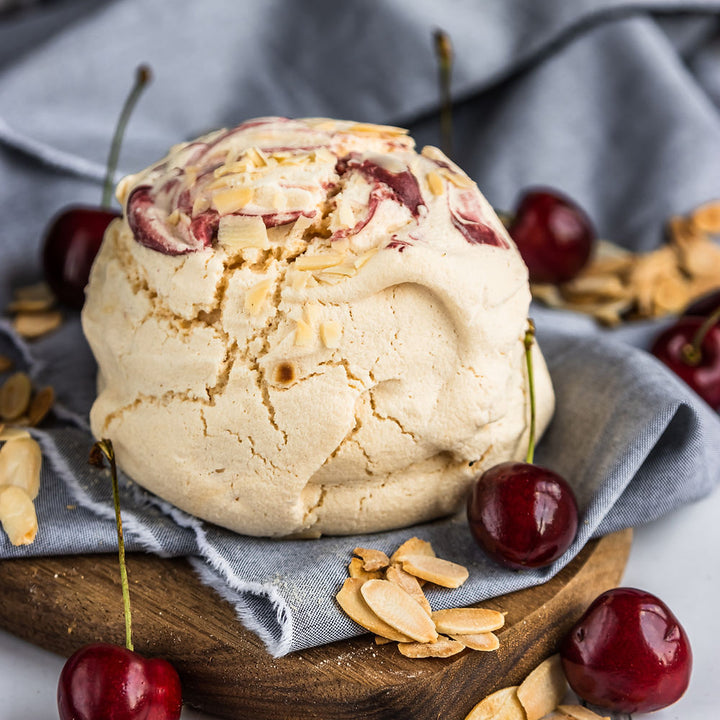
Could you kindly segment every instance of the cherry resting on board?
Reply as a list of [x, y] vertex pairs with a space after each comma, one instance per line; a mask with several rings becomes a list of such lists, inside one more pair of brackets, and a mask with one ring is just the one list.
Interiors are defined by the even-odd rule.
[[534, 449], [535, 405], [531, 352], [534, 330], [532, 323], [525, 337], [525, 353], [528, 371], [531, 418], [529, 445], [526, 462], [507, 462], [491, 467], [475, 481], [466, 507], [470, 531], [477, 543], [494, 559], [501, 564], [516, 569], [546, 566], [565, 552], [575, 538], [578, 522], [578, 507], [573, 491], [567, 482], [554, 471], [532, 464]]
[[137, 71], [136, 81], [123, 107], [114, 135], [108, 160], [101, 205], [96, 207], [90, 206], [69, 206], [56, 215], [46, 230], [42, 251], [42, 261], [45, 280], [61, 303], [75, 309], [81, 309], [84, 302], [84, 289], [87, 284], [91, 267], [99, 249], [106, 229], [112, 220], [121, 215], [111, 208], [112, 185], [124, 129], [138, 97], [151, 78], [150, 69], [141, 65]]
[[649, 593], [634, 588], [615, 588], [602, 594], [593, 602], [562, 643], [560, 650], [563, 667], [570, 686], [584, 700], [616, 712], [626, 713], [655, 711], [676, 702], [688, 687], [692, 666], [692, 653], [687, 635], [675, 616], [663, 602]]
[[508, 230], [529, 270], [530, 281], [537, 283], [562, 283], [576, 276], [589, 260], [595, 239], [595, 231], [587, 214], [572, 200], [555, 190], [547, 188], [528, 190], [520, 199], [516, 210], [509, 224]]
[[180, 680], [173, 666], [164, 659], [145, 658], [133, 651], [129, 594], [124, 548], [115, 457], [111, 442], [103, 439], [93, 447], [91, 462], [102, 465], [103, 455], [110, 464], [118, 539], [119, 558], [126, 630], [126, 648], [105, 643], [91, 643], [80, 648], [65, 663], [58, 682], [57, 699], [60, 720], [176, 720], [180, 718], [182, 704]]

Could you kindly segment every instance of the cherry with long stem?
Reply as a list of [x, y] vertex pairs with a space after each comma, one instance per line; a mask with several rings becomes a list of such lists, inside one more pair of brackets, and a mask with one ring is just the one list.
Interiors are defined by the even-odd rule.
[[43, 243], [42, 258], [45, 279], [60, 302], [72, 308], [80, 309], [84, 301], [84, 289], [88, 281], [90, 270], [108, 225], [121, 215], [111, 207], [112, 190], [121, 144], [129, 118], [142, 92], [151, 79], [150, 69], [142, 64], [137, 70], [134, 84], [125, 102], [118, 121], [110, 148], [103, 187], [102, 204], [96, 207], [76, 205], [65, 208], [49, 224]]
[[702, 345], [710, 329], [720, 321], [720, 306], [709, 315], [705, 319], [693, 336], [692, 342], [684, 345], [682, 351], [683, 358], [688, 365], [697, 366], [702, 362]]

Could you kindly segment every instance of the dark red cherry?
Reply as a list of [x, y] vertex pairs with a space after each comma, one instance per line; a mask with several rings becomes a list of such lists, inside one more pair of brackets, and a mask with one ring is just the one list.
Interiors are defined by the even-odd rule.
[[120, 216], [118, 212], [98, 207], [72, 206], [65, 209], [52, 220], [45, 235], [42, 252], [43, 267], [45, 279], [60, 302], [72, 308], [81, 309], [84, 302], [84, 289], [87, 284], [91, 266], [100, 247], [106, 228], [113, 219]]
[[506, 462], [490, 468], [477, 479], [468, 500], [467, 513], [471, 533], [480, 546], [499, 563], [515, 569], [546, 566], [557, 559], [567, 550], [576, 535], [578, 520], [578, 507], [573, 491], [565, 480], [555, 472], [530, 463]]
[[683, 312], [683, 316], [707, 317], [720, 308], [720, 290], [705, 295], [699, 298], [688, 306]]
[[706, 319], [704, 317], [683, 317], [660, 334], [655, 340], [651, 348], [651, 352], [685, 382], [715, 410], [720, 410], [720, 323], [716, 323], [708, 327], [697, 348], [700, 354], [694, 354], [692, 347]]
[[570, 686], [584, 700], [616, 712], [625, 713], [647, 713], [663, 708], [677, 701], [688, 687], [692, 666], [692, 655], [688, 637], [677, 619], [665, 604], [652, 594], [633, 588], [616, 588], [599, 595], [563, 641], [560, 650], [563, 667]]
[[521, 198], [508, 229], [528, 268], [531, 281], [541, 283], [559, 283], [567, 281], [576, 276], [589, 260], [595, 239], [595, 232], [589, 217], [575, 202], [553, 189], [528, 190]]
[[96, 643], [83, 646], [66, 661], [60, 676], [57, 694], [58, 709], [61, 720], [179, 720], [182, 706], [180, 680], [173, 666], [163, 659], [147, 659], [125, 648], [105, 643]]

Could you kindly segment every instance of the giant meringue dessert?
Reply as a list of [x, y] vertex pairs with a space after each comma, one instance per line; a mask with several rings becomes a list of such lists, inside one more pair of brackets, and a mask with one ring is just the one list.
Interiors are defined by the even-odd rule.
[[[110, 225], [91, 274], [83, 316], [83, 328], [99, 365], [98, 395], [90, 416], [94, 434], [112, 439], [121, 468], [138, 483], [187, 512], [243, 534], [273, 536], [365, 533], [415, 524], [457, 511], [464, 501], [472, 478], [489, 465], [525, 455], [529, 414], [523, 343], [530, 297], [526, 267], [500, 221], [472, 181], [435, 147], [425, 147], [419, 155], [406, 131], [397, 128], [323, 119], [262, 118], [173, 147], [166, 158], [121, 182], [117, 191], [125, 216]], [[554, 405], [547, 368], [536, 350], [536, 379], [539, 429], [547, 424]]]

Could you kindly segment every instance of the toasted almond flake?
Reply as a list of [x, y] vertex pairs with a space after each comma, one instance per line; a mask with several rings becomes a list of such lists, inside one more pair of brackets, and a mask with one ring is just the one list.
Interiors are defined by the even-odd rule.
[[[361, 589], [367, 581], [358, 578], [347, 578], [336, 596], [336, 600], [348, 616], [360, 626], [377, 635], [399, 642], [409, 642], [413, 639], [392, 627], [377, 616], [364, 599], [361, 593]], [[367, 582], [378, 582], [372, 580]]]
[[34, 339], [42, 336], [58, 328], [62, 322], [62, 316], [60, 312], [56, 311], [50, 311], [39, 313], [20, 313], [14, 318], [13, 327], [18, 334], [27, 339]]
[[486, 651], [490, 652], [498, 649], [500, 644], [497, 636], [491, 632], [474, 634], [450, 634], [451, 637], [471, 649], [477, 651]]
[[270, 247], [266, 226], [260, 216], [229, 215], [220, 218], [218, 229], [218, 243], [225, 248], [234, 249], [256, 248], [264, 250]]
[[8, 357], [4, 355], [0, 354], [0, 373], [8, 371], [12, 369], [13, 365], [12, 360]]
[[166, 221], [170, 226], [175, 226], [179, 223], [181, 214], [179, 209], [175, 208], [168, 216]]
[[25, 312], [30, 313], [41, 312], [49, 310], [54, 306], [54, 299], [17, 299], [8, 304], [7, 311], [10, 313], [20, 313]]
[[22, 438], [30, 438], [31, 436], [29, 432], [24, 428], [12, 426], [0, 426], [0, 441], [9, 441]]
[[268, 159], [264, 152], [260, 148], [256, 147], [251, 147], [246, 151], [245, 156], [254, 166], [259, 168], [264, 167], [268, 165]]
[[40, 424], [45, 418], [54, 405], [55, 399], [55, 394], [54, 390], [51, 386], [47, 386], [40, 389], [33, 397], [28, 408], [28, 424], [34, 427]]
[[347, 277], [352, 277], [358, 273], [353, 263], [340, 263], [342, 264], [323, 269], [323, 274], [330, 275], [337, 275]]
[[468, 577], [468, 570], [463, 566], [440, 558], [417, 554], [412, 554], [402, 557], [402, 567], [406, 572], [443, 587], [456, 588], [462, 585]]
[[692, 213], [690, 219], [693, 225], [702, 232], [713, 234], [720, 234], [720, 201], [714, 201], [700, 206]]
[[363, 560], [363, 568], [367, 571], [373, 571], [382, 569], [388, 566], [390, 562], [388, 556], [383, 552], [376, 549], [360, 547], [356, 547], [352, 552]]
[[607, 716], [601, 716], [588, 708], [575, 704], [564, 704], [557, 707], [557, 712], [562, 713], [562, 717], [571, 720], [611, 720], [611, 718]]
[[187, 165], [184, 169], [184, 178], [185, 182], [188, 186], [192, 186], [196, 183], [198, 175], [199, 170], [198, 166], [192, 165]]
[[411, 658], [449, 657], [458, 653], [466, 648], [463, 644], [451, 639], [440, 636], [437, 641], [424, 643], [399, 643], [398, 648], [400, 653], [405, 656]]
[[325, 347], [329, 349], [339, 348], [342, 333], [342, 327], [339, 322], [331, 321], [327, 321], [320, 324], [320, 337]]
[[273, 282], [270, 278], [256, 284], [246, 292], [244, 303], [244, 310], [251, 315], [256, 316], [261, 312], [263, 306]]
[[517, 686], [513, 686], [496, 691], [479, 702], [466, 717], [465, 720], [526, 720], [524, 710], [517, 697]]
[[421, 605], [425, 611], [429, 615], [433, 612], [427, 599], [422, 590], [417, 578], [407, 573], [398, 566], [394, 565], [387, 568], [385, 574], [385, 578], [389, 581], [399, 586]]
[[556, 654], [546, 659], [531, 672], [520, 685], [517, 690], [517, 696], [525, 711], [528, 720], [538, 720], [557, 707], [567, 692], [568, 687], [561, 663], [560, 656]]
[[435, 557], [435, 553], [430, 542], [421, 539], [416, 537], [412, 537], [400, 545], [390, 558], [391, 563], [396, 563], [401, 562], [409, 555], [423, 555]]
[[291, 281], [291, 287], [296, 291], [300, 291], [304, 289], [307, 285], [309, 277], [312, 277], [307, 273], [301, 272], [293, 273]]
[[387, 638], [377, 635], [376, 635], [374, 639], [375, 644], [378, 645], [385, 645], [390, 643], [394, 641]]
[[253, 189], [247, 186], [240, 186], [214, 192], [212, 196], [212, 204], [217, 211], [222, 215], [230, 214], [242, 209], [253, 200]]
[[321, 270], [336, 266], [343, 262], [345, 256], [343, 254], [332, 252], [316, 255], [303, 255], [297, 258], [295, 262], [296, 269], [301, 270]]
[[440, 196], [444, 194], [444, 184], [441, 176], [436, 172], [432, 171], [426, 174], [426, 179], [429, 187], [433, 195]]
[[38, 527], [37, 518], [32, 500], [23, 488], [9, 485], [0, 486], [0, 522], [10, 541], [15, 546], [31, 544], [35, 539]]
[[376, 615], [399, 632], [419, 642], [434, 642], [438, 636], [433, 622], [417, 601], [396, 585], [386, 580], [371, 580], [363, 584], [360, 591], [367, 604]]
[[26, 373], [22, 372], [16, 372], [7, 379], [0, 389], [0, 418], [7, 421], [15, 420], [25, 413], [29, 405], [32, 392], [32, 385], [30, 379]]
[[382, 572], [378, 571], [368, 571], [363, 568], [363, 562], [360, 558], [354, 557], [350, 562], [348, 566], [348, 573], [351, 578], [359, 578], [364, 580], [379, 579], [383, 578]]
[[294, 345], [300, 347], [307, 347], [313, 345], [314, 336], [313, 329], [308, 323], [301, 319], [296, 322]]
[[459, 171], [456, 172], [443, 167], [439, 172], [446, 179], [452, 183], [452, 184], [461, 189], [466, 189], [471, 188], [476, 184], [466, 175]]
[[356, 220], [352, 208], [349, 202], [342, 197], [338, 205], [338, 219], [341, 227], [348, 228], [354, 227]]
[[489, 632], [503, 628], [505, 621], [505, 617], [503, 613], [494, 610], [482, 608], [452, 608], [454, 609], [439, 610], [432, 613], [432, 617], [439, 632], [451, 634], [475, 634]]
[[23, 488], [33, 500], [37, 495], [39, 490], [42, 459], [42, 454], [39, 444], [32, 437], [9, 440], [0, 449], [0, 485], [11, 485]]

